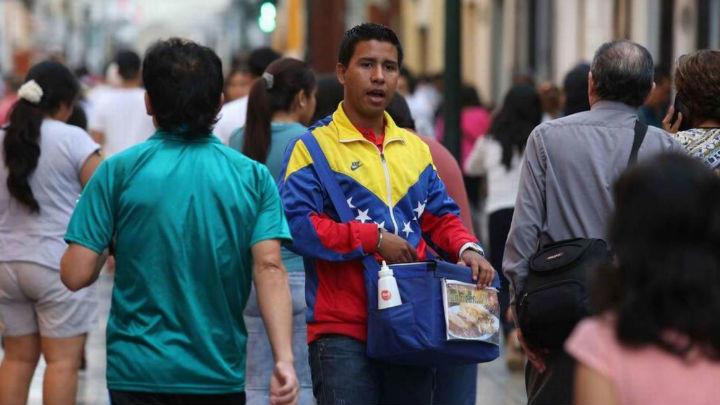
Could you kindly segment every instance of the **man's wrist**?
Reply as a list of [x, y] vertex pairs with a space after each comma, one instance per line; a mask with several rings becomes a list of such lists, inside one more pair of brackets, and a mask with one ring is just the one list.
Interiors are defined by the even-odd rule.
[[383, 238], [383, 234], [384, 230], [382, 227], [378, 226], [378, 238], [375, 251], [379, 251]]
[[463, 245], [460, 249], [458, 258], [459, 257], [460, 259], [466, 251], [469, 250], [476, 252], [482, 256], [486, 256], [483, 248], [478, 244], [474, 242], [468, 242]]

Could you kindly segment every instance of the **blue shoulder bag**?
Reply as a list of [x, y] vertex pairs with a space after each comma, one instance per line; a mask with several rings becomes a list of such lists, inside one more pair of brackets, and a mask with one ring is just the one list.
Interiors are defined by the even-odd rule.
[[[363, 260], [368, 307], [367, 355], [371, 358], [391, 363], [424, 366], [471, 364], [491, 361], [499, 357], [499, 348], [496, 344], [479, 341], [447, 340], [442, 287], [444, 279], [474, 283], [469, 268], [439, 260], [391, 265], [400, 293], [402, 305], [379, 310], [377, 306], [377, 290], [379, 265], [373, 255], [366, 255]], [[341, 221], [350, 222], [354, 217], [317, 141], [309, 132], [301, 137], [313, 160], [313, 166]], [[499, 287], [499, 280], [496, 276], [492, 286]]]

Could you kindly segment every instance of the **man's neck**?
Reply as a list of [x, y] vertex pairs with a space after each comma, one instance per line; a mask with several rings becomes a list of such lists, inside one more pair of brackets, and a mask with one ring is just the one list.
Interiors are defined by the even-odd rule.
[[344, 103], [342, 107], [345, 113], [350, 121], [356, 128], [360, 128], [372, 130], [376, 134], [380, 134], [384, 132], [384, 115], [380, 115], [376, 117], [366, 117], [353, 110], [352, 108], [348, 108]]
[[136, 88], [140, 87], [140, 79], [132, 79], [128, 80], [123, 80], [120, 85], [120, 88], [129, 89]]

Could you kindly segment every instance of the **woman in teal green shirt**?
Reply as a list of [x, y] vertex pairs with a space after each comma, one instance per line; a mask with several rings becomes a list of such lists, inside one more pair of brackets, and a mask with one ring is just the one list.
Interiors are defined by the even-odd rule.
[[[235, 131], [230, 138], [229, 145], [255, 160], [266, 165], [275, 179], [280, 175], [284, 151], [288, 143], [305, 132], [315, 109], [316, 80], [313, 73], [305, 63], [291, 58], [282, 58], [269, 65], [263, 76], [254, 83], [249, 95], [246, 126]], [[253, 289], [244, 313], [248, 334], [248, 353], [246, 369], [246, 392], [248, 405], [268, 403], [269, 377], [273, 367], [272, 354]], [[302, 257], [282, 248], [282, 259], [289, 275], [293, 305], [293, 349], [296, 371], [300, 387], [299, 405], [313, 404], [312, 387], [308, 362], [305, 311], [305, 276]]]

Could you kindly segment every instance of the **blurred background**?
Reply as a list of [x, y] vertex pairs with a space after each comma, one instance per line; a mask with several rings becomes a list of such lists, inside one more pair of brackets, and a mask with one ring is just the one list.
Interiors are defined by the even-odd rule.
[[[406, 67], [416, 76], [427, 78], [442, 73], [446, 66], [446, 47], [457, 47], [462, 82], [473, 85], [486, 103], [495, 104], [514, 81], [531, 78], [538, 82], [549, 81], [558, 83], [576, 63], [589, 60], [598, 45], [613, 38], [628, 38], [647, 46], [658, 65], [669, 69], [679, 55], [700, 48], [720, 48], [720, 0], [306, 0], [0, 0], [0, 71], [22, 76], [34, 61], [50, 56], [62, 59], [69, 65], [100, 76], [117, 49], [129, 48], [141, 53], [157, 38], [183, 36], [213, 47], [223, 60], [226, 69], [241, 63], [248, 50], [268, 44], [279, 52], [307, 59], [318, 73], [333, 72], [342, 32], [361, 21], [373, 21], [390, 26], [398, 32], [406, 53]], [[459, 30], [459, 40], [448, 42], [447, 26]]]

